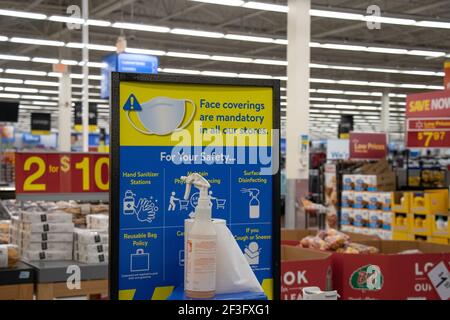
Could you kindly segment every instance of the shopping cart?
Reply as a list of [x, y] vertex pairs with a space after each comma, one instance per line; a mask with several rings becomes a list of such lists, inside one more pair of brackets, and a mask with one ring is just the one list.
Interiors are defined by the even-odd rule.
[[181, 199], [179, 201], [180, 206], [180, 210], [188, 210], [189, 200], [185, 200]]
[[225, 209], [225, 207], [226, 199], [217, 199], [216, 197], [216, 209]]

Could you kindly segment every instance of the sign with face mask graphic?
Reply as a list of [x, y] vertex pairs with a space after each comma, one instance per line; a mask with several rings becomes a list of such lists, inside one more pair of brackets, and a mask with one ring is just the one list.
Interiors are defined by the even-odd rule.
[[[163, 136], [182, 130], [191, 123], [196, 110], [196, 105], [192, 100], [184, 99], [173, 99], [165, 97], [157, 97], [141, 105], [138, 102], [135, 97], [131, 96], [130, 99], [130, 107], [126, 106], [128, 119], [132, 125], [134, 129], [144, 134], [150, 135], [153, 134]], [[130, 112], [134, 111], [138, 111], [137, 113], [141, 126], [145, 128], [144, 130], [134, 123], [130, 116]], [[189, 102], [193, 107], [191, 114], [182, 126], [182, 124], [186, 114], [186, 109]], [[137, 108], [134, 106], [140, 106]]]
[[192, 192], [185, 197], [185, 185], [181, 178], [195, 172], [205, 178], [211, 186], [208, 192], [213, 218], [225, 221], [235, 240], [244, 260], [256, 277], [268, 298], [278, 298], [279, 294], [279, 191], [278, 159], [279, 155], [279, 81], [230, 79], [198, 77], [163, 76], [113, 73], [111, 97], [112, 118], [111, 137], [111, 196], [110, 298], [131, 300], [166, 299], [184, 284], [185, 253], [184, 248], [185, 220], [191, 217], [199, 201], [199, 192]]

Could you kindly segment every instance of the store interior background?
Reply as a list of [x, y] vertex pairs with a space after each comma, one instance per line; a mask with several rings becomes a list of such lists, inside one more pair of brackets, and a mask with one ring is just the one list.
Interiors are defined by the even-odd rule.
[[[12, 151], [60, 150], [58, 133], [70, 127], [70, 151], [108, 151], [107, 147], [99, 146], [100, 136], [106, 136], [105, 143], [109, 142], [110, 100], [101, 98], [102, 59], [126, 40], [125, 52], [154, 55], [159, 59], [158, 74], [199, 75], [238, 78], [281, 79], [281, 179], [282, 225], [289, 228], [305, 228], [307, 224], [302, 198], [307, 198], [315, 203], [323, 203], [323, 165], [326, 161], [327, 139], [338, 139], [340, 125], [347, 116], [353, 116], [353, 130], [359, 132], [387, 132], [389, 141], [389, 160], [399, 178], [397, 188], [406, 183], [406, 154], [415, 163], [424, 162], [443, 171], [445, 175], [442, 187], [449, 187], [450, 150], [445, 148], [412, 150], [405, 150], [405, 109], [407, 94], [443, 90], [444, 64], [450, 57], [450, 1], [435, 0], [421, 1], [389, 0], [304, 0], [292, 1], [298, 14], [288, 17], [286, 0], [252, 1], [151, 0], [89, 1], [89, 24], [88, 103], [96, 105], [98, 118], [96, 129], [89, 135], [89, 147], [83, 141], [82, 132], [74, 129], [74, 103], [82, 103], [83, 77], [82, 29], [73, 24], [77, 20], [67, 20], [69, 5], [81, 6], [81, 1], [37, 0], [0, 0], [0, 101], [20, 101], [19, 123], [1, 125], [14, 128], [12, 140], [10, 129], [3, 129], [1, 179], [11, 185], [1, 187], [5, 194], [13, 190], [14, 177], [11, 156]], [[70, 69], [70, 97], [73, 105], [69, 112], [70, 124], [60, 121], [60, 74], [53, 69], [59, 62]], [[305, 133], [310, 135], [309, 168], [305, 177], [299, 180], [298, 137]], [[32, 112], [51, 114], [51, 133], [32, 138], [30, 126]], [[375, 15], [378, 7], [385, 19], [364, 21], [364, 16]], [[12, 16], [3, 10], [16, 10], [25, 14]], [[311, 11], [302, 10], [310, 4]], [[292, 173], [286, 175], [286, 165]]]

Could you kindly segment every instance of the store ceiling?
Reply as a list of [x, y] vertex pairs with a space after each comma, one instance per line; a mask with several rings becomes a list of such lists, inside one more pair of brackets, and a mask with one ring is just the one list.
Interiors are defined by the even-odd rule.
[[[379, 130], [381, 92], [387, 88], [391, 94], [392, 110], [391, 124], [393, 132], [401, 132], [403, 128], [405, 94], [440, 89], [442, 85], [443, 62], [450, 53], [450, 0], [394, 0], [376, 1], [312, 0], [311, 87], [311, 132], [314, 138], [335, 137], [339, 114], [356, 113], [357, 130]], [[110, 22], [136, 23], [146, 25], [150, 31], [139, 31], [108, 26], [90, 26], [90, 44], [114, 46], [117, 38], [121, 34], [126, 36], [129, 48], [149, 49], [160, 58], [161, 73], [183, 72], [211, 74], [207, 71], [234, 73], [229, 76], [248, 77], [252, 75], [269, 76], [282, 79], [282, 87], [286, 88], [286, 35], [287, 13], [258, 9], [205, 3], [200, 1], [178, 0], [90, 0], [90, 18]], [[48, 58], [81, 61], [81, 30], [68, 29], [66, 23], [48, 20], [52, 15], [67, 16], [66, 10], [69, 5], [80, 5], [81, 1], [32, 1], [16, 0], [12, 1], [0, 1], [0, 9], [43, 14], [48, 17], [41, 20], [0, 15], [0, 43], [0, 88], [0, 98], [5, 99], [10, 94], [21, 95], [22, 111], [21, 127], [26, 130], [29, 126], [28, 114], [41, 106], [53, 114], [55, 128], [57, 117], [57, 78], [52, 76], [52, 64], [35, 58]], [[100, 104], [101, 120], [107, 123], [109, 115], [107, 102], [99, 99], [100, 68], [95, 64], [90, 70], [91, 100]], [[379, 5], [383, 17], [398, 18], [381, 24], [381, 29], [369, 29], [363, 18], [369, 5]], [[100, 63], [111, 47], [94, 47], [90, 52], [90, 62]], [[32, 45], [17, 38], [55, 40], [63, 43]], [[74, 75], [73, 99], [81, 99], [81, 79]], [[258, 2], [274, 3], [283, 6], [274, 9], [284, 11], [287, 1], [260, 1]], [[23, 75], [20, 70], [42, 71], [41, 75]], [[21, 79], [26, 83], [4, 83], [6, 79]], [[72, 72], [81, 75], [81, 66], [72, 66]], [[29, 80], [48, 81], [54, 84], [43, 85]], [[147, 25], [164, 27], [155, 30]], [[27, 59], [31, 61], [16, 61], [11, 59]], [[260, 37], [253, 40], [247, 36]], [[190, 54], [201, 54], [194, 58]], [[449, 24], [435, 24], [442, 21]], [[198, 31], [214, 32], [205, 34]], [[282, 115], [286, 114], [282, 105]]]

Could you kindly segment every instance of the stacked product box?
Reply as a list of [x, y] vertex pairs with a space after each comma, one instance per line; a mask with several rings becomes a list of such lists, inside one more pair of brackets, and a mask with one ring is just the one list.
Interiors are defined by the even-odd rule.
[[101, 230], [108, 230], [109, 226], [109, 216], [105, 214], [90, 214], [86, 216], [86, 221], [87, 227], [88, 229]]
[[432, 190], [401, 192], [396, 192], [394, 195], [393, 204], [394, 218], [393, 222], [394, 240], [416, 240], [425, 241], [438, 244], [450, 244], [450, 233], [448, 203], [448, 189], [436, 189]]
[[92, 264], [103, 263], [108, 263], [108, 230], [103, 230], [83, 229], [75, 228], [74, 237], [74, 260], [84, 263]]
[[383, 239], [387, 240], [392, 239], [392, 210], [391, 212], [392, 192], [378, 191], [377, 175], [343, 175], [343, 188], [341, 200], [341, 227], [343, 231], [371, 235], [376, 235]]
[[42, 260], [46, 261], [65, 260], [71, 260], [73, 253], [73, 235], [74, 225], [72, 221], [72, 215], [62, 212], [56, 212], [48, 213], [42, 212], [29, 211], [21, 213], [16, 217], [12, 217], [10, 231], [11, 243], [18, 245], [23, 260], [28, 261], [35, 261]]

